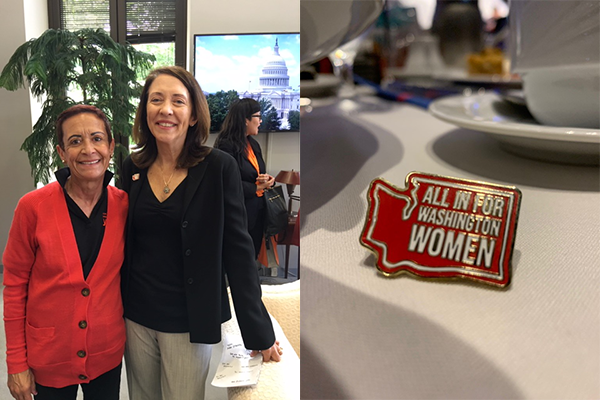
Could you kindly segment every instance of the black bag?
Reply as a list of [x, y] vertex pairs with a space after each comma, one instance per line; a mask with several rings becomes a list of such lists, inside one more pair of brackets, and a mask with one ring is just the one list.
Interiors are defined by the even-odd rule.
[[285, 230], [288, 223], [288, 211], [284, 199], [282, 186], [278, 185], [273, 187], [270, 189], [265, 189], [264, 194], [266, 206], [264, 230], [265, 237], [268, 238], [277, 234]]

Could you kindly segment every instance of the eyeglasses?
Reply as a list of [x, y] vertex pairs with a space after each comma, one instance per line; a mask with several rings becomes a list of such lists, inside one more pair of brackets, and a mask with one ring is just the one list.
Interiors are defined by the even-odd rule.
[[262, 120], [262, 116], [260, 114], [258, 115], [251, 115], [251, 117], [255, 117], [260, 119], [261, 120]]

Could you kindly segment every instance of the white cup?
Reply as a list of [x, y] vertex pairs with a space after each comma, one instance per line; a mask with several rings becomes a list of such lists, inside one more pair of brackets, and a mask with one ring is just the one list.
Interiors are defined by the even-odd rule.
[[529, 110], [540, 123], [548, 125], [600, 129], [600, 2], [596, 0], [581, 1], [575, 0], [513, 0], [510, 4], [509, 22], [511, 35], [510, 49], [511, 57], [511, 70], [522, 75], [524, 93]]
[[325, 57], [332, 51], [344, 44], [359, 36], [367, 27], [377, 19], [383, 8], [384, 0], [301, 0], [300, 4], [301, 10], [301, 64], [307, 65]]
[[600, 128], [600, 64], [562, 66], [533, 69], [523, 74], [523, 87], [527, 106], [532, 115], [540, 122], [546, 125], [595, 129]]

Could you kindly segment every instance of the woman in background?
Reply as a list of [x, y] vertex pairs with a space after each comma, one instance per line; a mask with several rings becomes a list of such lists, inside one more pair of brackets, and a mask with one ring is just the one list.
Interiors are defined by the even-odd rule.
[[226, 152], [233, 156], [237, 162], [241, 174], [248, 225], [248, 230], [253, 241], [255, 253], [255, 258], [258, 258], [264, 235], [265, 203], [262, 190], [272, 187], [275, 181], [273, 176], [265, 173], [265, 165], [259, 143], [252, 137], [258, 134], [259, 125], [262, 121], [260, 104], [255, 99], [245, 98], [233, 103], [223, 123], [222, 129], [215, 142], [214, 147]]
[[120, 392], [121, 365], [125, 343], [125, 329], [120, 287], [120, 272], [124, 257], [124, 236], [128, 202], [126, 193], [108, 184], [113, 175], [107, 169], [115, 146], [106, 116], [97, 107], [78, 105], [65, 110], [57, 120], [58, 153], [68, 167], [56, 171], [57, 181], [25, 195], [18, 203], [3, 258], [4, 270], [4, 314], [7, 348], [8, 386], [13, 398], [20, 400], [31, 400], [32, 393], [37, 400], [75, 400], [80, 384], [86, 400], [117, 400]]
[[165, 67], [152, 71], [147, 78], [142, 93], [133, 129], [137, 150], [124, 162], [123, 171], [124, 188], [130, 195], [127, 241], [127, 254], [123, 274], [123, 294], [127, 332], [125, 359], [131, 400], [203, 400], [212, 346], [221, 340], [221, 324], [231, 318], [226, 282], [227, 277], [245, 347], [255, 353], [262, 352], [263, 359], [279, 361], [282, 353], [275, 338], [270, 318], [261, 300], [261, 291], [251, 239], [247, 232], [243, 195], [236, 161], [224, 152], [204, 146], [209, 134], [210, 119], [207, 101], [195, 77], [181, 67]]

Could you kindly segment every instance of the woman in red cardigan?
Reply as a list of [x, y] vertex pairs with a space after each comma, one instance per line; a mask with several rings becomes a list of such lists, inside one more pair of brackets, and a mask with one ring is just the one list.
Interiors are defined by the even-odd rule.
[[128, 204], [126, 193], [107, 184], [113, 176], [107, 169], [114, 147], [109, 124], [103, 112], [92, 106], [76, 105], [63, 112], [57, 119], [58, 153], [67, 167], [56, 172], [57, 181], [23, 196], [17, 206], [3, 258], [4, 270], [4, 314], [7, 348], [8, 386], [13, 398], [30, 400], [32, 393], [37, 400], [58, 399], [75, 399], [80, 384], [86, 400], [95, 399], [110, 400], [119, 398], [121, 365], [125, 342], [125, 330], [120, 289], [120, 270], [124, 256], [124, 236]]

